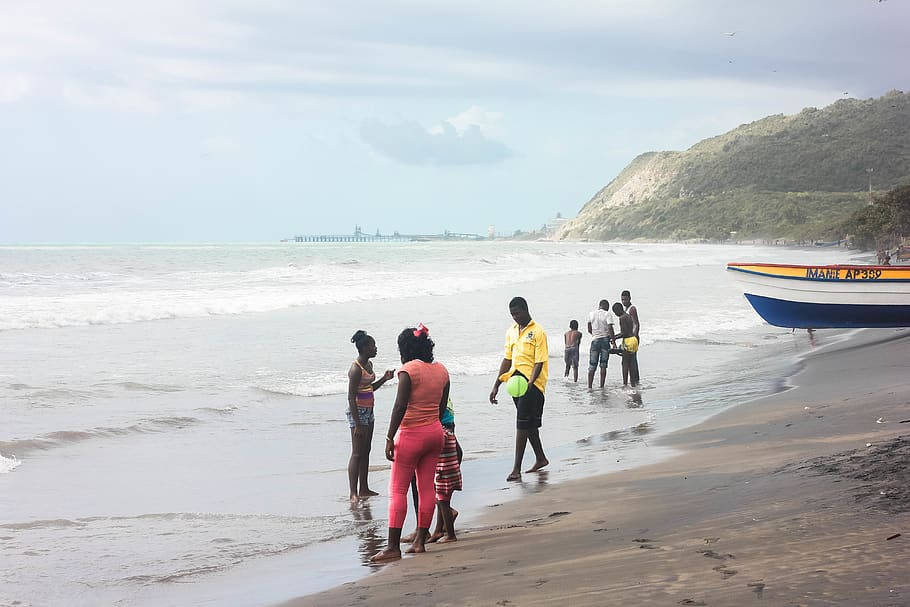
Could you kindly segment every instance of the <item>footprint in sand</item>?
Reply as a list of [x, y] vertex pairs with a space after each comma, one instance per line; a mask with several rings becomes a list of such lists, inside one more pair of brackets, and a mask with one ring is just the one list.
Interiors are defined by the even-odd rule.
[[762, 598], [763, 590], [765, 586], [764, 581], [758, 580], [760, 581], [754, 581], [747, 584], [757, 596], [757, 598]]
[[713, 568], [711, 568], [721, 574], [723, 579], [726, 579], [735, 575], [739, 572], [734, 569], [729, 569], [724, 565], [720, 565]]
[[706, 603], [702, 601], [697, 601], [690, 598], [679, 600], [678, 604], [682, 605], [693, 606], [700, 606], [705, 607]]

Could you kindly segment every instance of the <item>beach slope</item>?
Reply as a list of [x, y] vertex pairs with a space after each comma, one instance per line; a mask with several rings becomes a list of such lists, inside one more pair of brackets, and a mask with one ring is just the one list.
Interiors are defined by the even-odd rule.
[[728, 410], [703, 423], [668, 436], [661, 441], [680, 450], [679, 456], [647, 467], [565, 483], [538, 494], [493, 508], [482, 526], [464, 531], [458, 544], [431, 547], [428, 554], [398, 562], [369, 577], [320, 594], [294, 600], [287, 605], [550, 605], [558, 601], [574, 605], [742, 605], [760, 601], [770, 605], [910, 605], [910, 373], [910, 331], [866, 331], [808, 357], [792, 380], [796, 388]]

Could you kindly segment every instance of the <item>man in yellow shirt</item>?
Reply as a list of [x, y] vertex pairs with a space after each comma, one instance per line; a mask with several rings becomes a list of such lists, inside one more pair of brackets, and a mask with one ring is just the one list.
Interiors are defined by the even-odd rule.
[[498, 404], [497, 396], [500, 385], [516, 374], [524, 376], [528, 382], [528, 389], [524, 395], [513, 399], [517, 410], [515, 457], [513, 469], [506, 481], [521, 480], [521, 467], [527, 441], [531, 443], [537, 462], [526, 472], [535, 472], [548, 465], [539, 436], [539, 428], [541, 427], [549, 360], [547, 337], [542, 327], [532, 320], [526, 300], [521, 297], [514, 297], [509, 304], [509, 311], [515, 322], [506, 333], [505, 354], [489, 398], [491, 404]]

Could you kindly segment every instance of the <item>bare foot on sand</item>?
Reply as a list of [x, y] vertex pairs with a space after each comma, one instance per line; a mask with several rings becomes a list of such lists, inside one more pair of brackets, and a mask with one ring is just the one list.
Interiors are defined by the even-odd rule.
[[521, 473], [518, 471], [512, 471], [507, 477], [507, 482], [520, 481], [521, 479]]
[[414, 554], [425, 553], [426, 551], [425, 545], [422, 543], [413, 543], [405, 552], [408, 554]]
[[377, 496], [379, 495], [379, 493], [369, 489], [364, 489], [366, 490], [361, 490], [360, 494], [359, 492], [359, 497], [364, 498], [368, 497]]
[[412, 543], [415, 539], [417, 535], [417, 531], [415, 531], [410, 534], [401, 538], [401, 541], [407, 543]]
[[427, 540], [427, 543], [435, 543], [441, 539], [445, 537], [445, 534], [441, 532], [437, 533], [433, 533]]
[[377, 553], [370, 558], [370, 562], [374, 563], [378, 563], [401, 559], [401, 551], [390, 548], [387, 548]]
[[536, 462], [534, 466], [533, 466], [525, 472], [535, 472], [540, 470], [548, 465], [549, 461], [546, 459], [540, 460]]
[[458, 541], [456, 536], [445, 536], [438, 540], [439, 545], [440, 544], [449, 543]]
[[[441, 540], [442, 538], [446, 537], [446, 533], [439, 531], [441, 532], [435, 532], [427, 539], [427, 543], [434, 543]], [[456, 509], [450, 507], [452, 515], [452, 523], [453, 527], [459, 513]]]

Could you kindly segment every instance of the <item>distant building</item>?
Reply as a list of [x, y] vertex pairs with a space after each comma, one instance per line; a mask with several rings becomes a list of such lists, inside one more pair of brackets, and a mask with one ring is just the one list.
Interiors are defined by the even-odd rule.
[[555, 236], [560, 229], [569, 219], [562, 217], [561, 213], [557, 213], [555, 217], [549, 221], [543, 226], [543, 230], [548, 238]]

